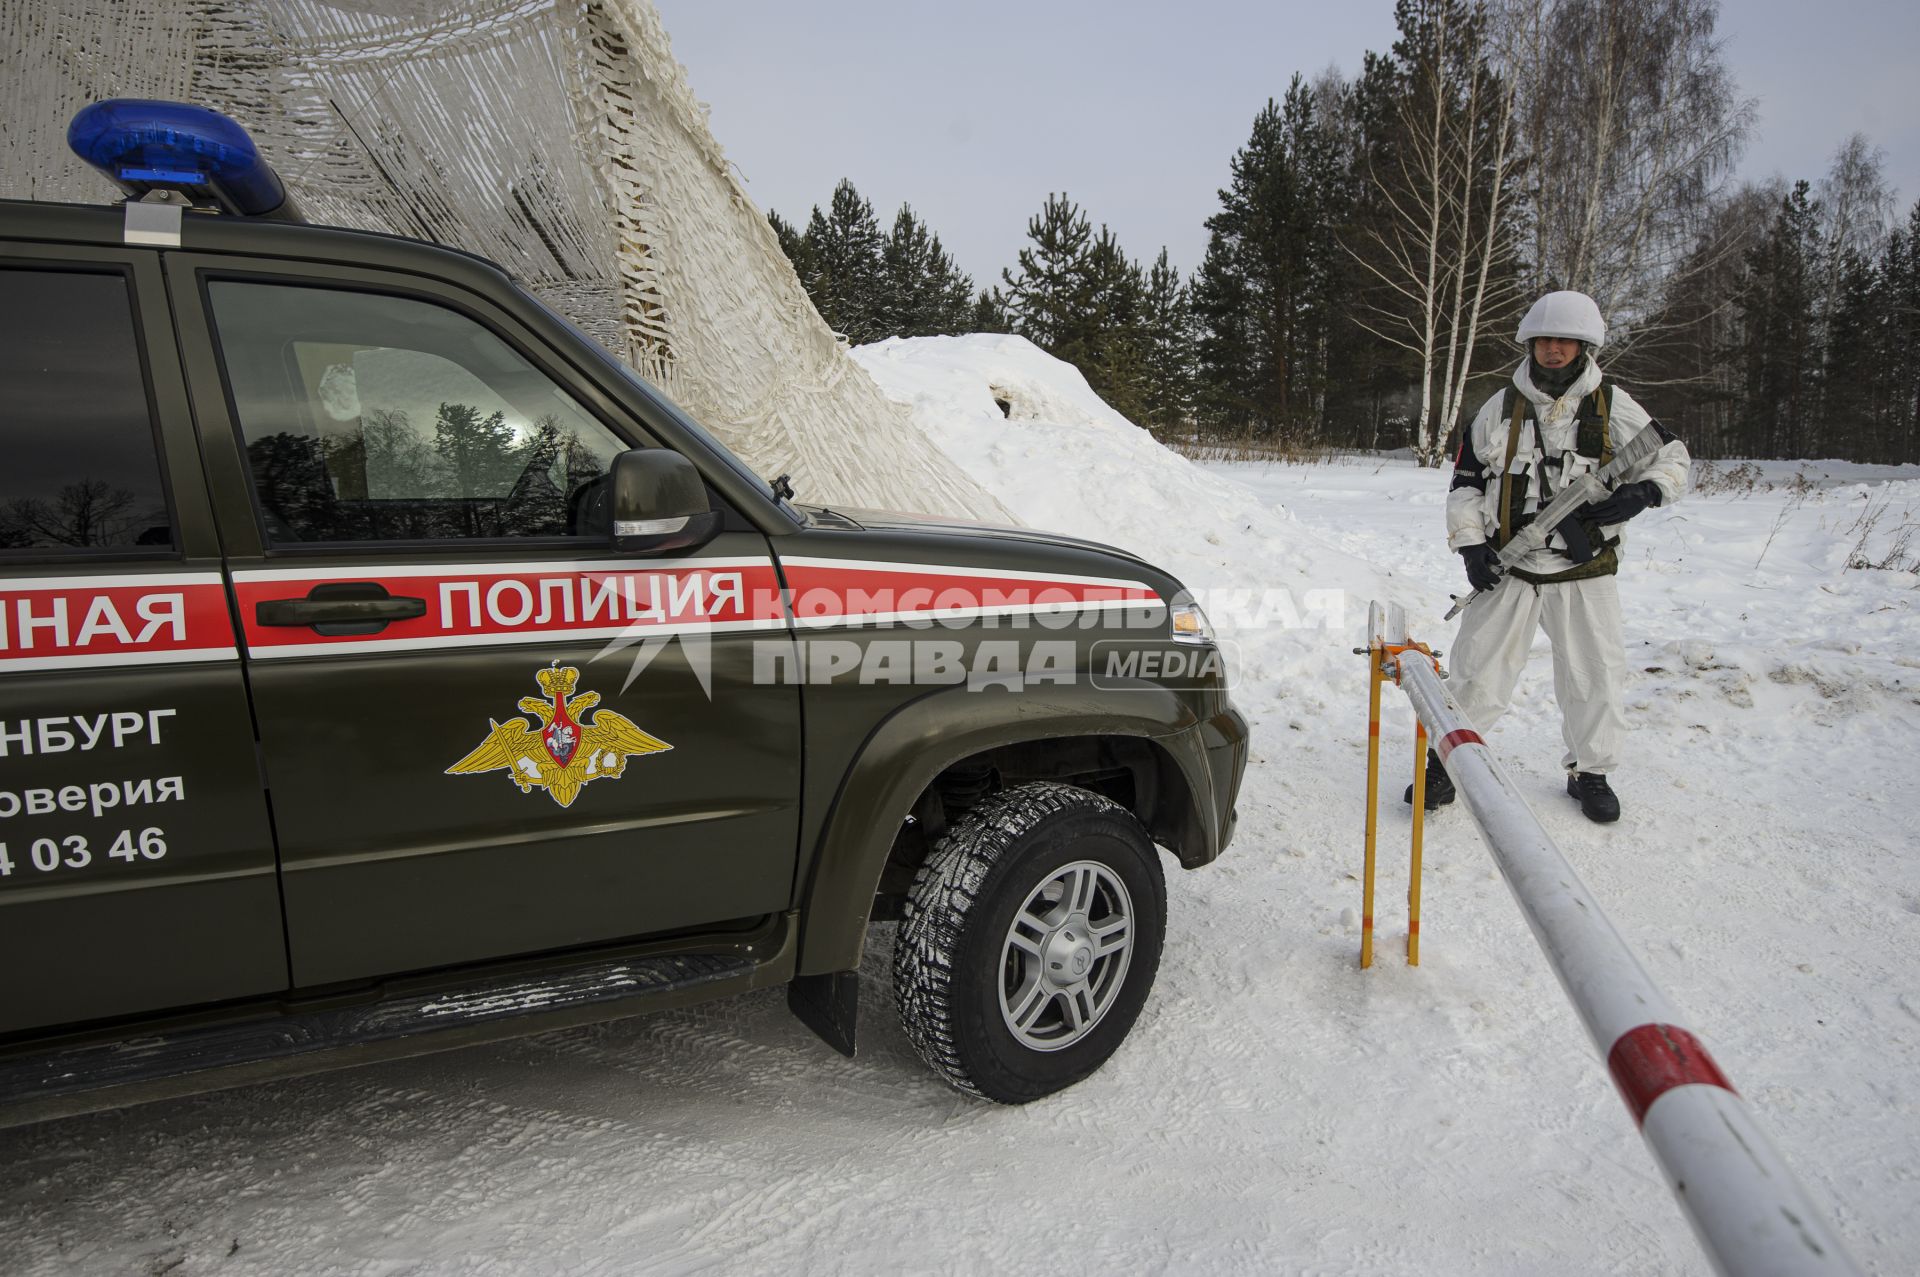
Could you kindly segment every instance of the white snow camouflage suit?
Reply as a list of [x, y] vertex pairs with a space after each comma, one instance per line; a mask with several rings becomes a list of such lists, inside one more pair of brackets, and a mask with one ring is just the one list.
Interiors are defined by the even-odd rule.
[[[1557, 532], [1543, 549], [1533, 553], [1465, 611], [1452, 649], [1449, 687], [1472, 724], [1484, 732], [1507, 710], [1537, 627], [1545, 630], [1552, 649], [1555, 695], [1562, 717], [1568, 771], [1607, 773], [1618, 765], [1625, 729], [1622, 697], [1626, 662], [1617, 589], [1611, 562], [1588, 569], [1601, 573], [1571, 580], [1525, 580], [1522, 575], [1549, 578], [1574, 567]], [[1512, 419], [1505, 392], [1493, 394], [1477, 415], [1462, 442], [1447, 502], [1448, 546], [1454, 551], [1476, 543], [1501, 544], [1503, 485], [1516, 505], [1505, 514], [1532, 515], [1563, 486], [1602, 464], [1600, 457], [1579, 451], [1582, 410], [1586, 410], [1590, 445], [1597, 425], [1588, 398], [1602, 382], [1602, 370], [1589, 355], [1579, 376], [1557, 400], [1534, 387], [1524, 358], [1511, 379], [1527, 420], [1508, 463]], [[1619, 483], [1651, 480], [1659, 487], [1662, 506], [1674, 504], [1686, 489], [1690, 459], [1684, 444], [1671, 439]], [[1604, 430], [1612, 449], [1653, 425], [1650, 415], [1621, 388], [1609, 384]], [[1620, 524], [1601, 530], [1608, 539], [1621, 538]]]

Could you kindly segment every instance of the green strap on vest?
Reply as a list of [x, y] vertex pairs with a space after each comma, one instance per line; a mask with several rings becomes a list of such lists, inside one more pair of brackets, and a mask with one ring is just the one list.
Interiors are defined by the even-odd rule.
[[[1501, 475], [1498, 502], [1500, 521], [1494, 548], [1503, 548], [1532, 517], [1520, 511], [1526, 492], [1514, 484], [1512, 467], [1528, 422], [1532, 420], [1530, 401], [1511, 386], [1506, 391], [1505, 414], [1509, 420], [1509, 433]], [[1602, 467], [1612, 460], [1610, 424], [1612, 385], [1603, 381], [1584, 401], [1579, 415], [1575, 449], [1582, 455], [1597, 456]], [[1512, 575], [1531, 584], [1567, 582], [1615, 574], [1618, 569], [1617, 540], [1604, 540], [1598, 524], [1587, 523], [1589, 541], [1606, 547], [1591, 560], [1556, 573], [1536, 573], [1512, 568]]]

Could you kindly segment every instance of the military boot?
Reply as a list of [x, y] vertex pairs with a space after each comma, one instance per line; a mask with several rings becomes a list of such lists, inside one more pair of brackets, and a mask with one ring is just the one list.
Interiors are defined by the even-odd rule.
[[[1436, 751], [1430, 748], [1428, 752], [1424, 796], [1424, 806], [1428, 811], [1453, 802], [1456, 796], [1456, 789], [1442, 764]], [[1403, 796], [1403, 801], [1411, 806], [1413, 799], [1413, 789], [1410, 783]]]
[[1618, 798], [1611, 789], [1604, 774], [1587, 772], [1569, 773], [1566, 790], [1570, 796], [1578, 800], [1584, 813], [1589, 819], [1599, 823], [1609, 823], [1619, 820], [1621, 810]]

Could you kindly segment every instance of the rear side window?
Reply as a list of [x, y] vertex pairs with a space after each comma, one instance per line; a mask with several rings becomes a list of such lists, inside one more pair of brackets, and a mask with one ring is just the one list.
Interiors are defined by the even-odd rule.
[[143, 551], [171, 548], [173, 539], [152, 411], [134, 321], [128, 281], [122, 274], [0, 267], [0, 490], [0, 553]]
[[594, 499], [622, 442], [553, 381], [492, 331], [452, 308], [406, 297], [317, 287], [216, 280], [208, 288], [223, 360], [270, 544], [353, 541], [404, 541], [607, 535], [603, 502]]

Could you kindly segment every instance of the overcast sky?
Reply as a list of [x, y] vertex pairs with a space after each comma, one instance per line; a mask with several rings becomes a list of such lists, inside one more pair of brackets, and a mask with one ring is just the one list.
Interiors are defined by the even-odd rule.
[[[1026, 223], [1051, 191], [1066, 190], [1097, 224], [1110, 224], [1127, 252], [1148, 262], [1164, 244], [1184, 274], [1198, 264], [1230, 160], [1268, 96], [1280, 97], [1295, 70], [1310, 76], [1331, 65], [1351, 76], [1365, 51], [1388, 49], [1394, 37], [1391, 0], [1299, 3], [1288, 0], [1187, 0], [1186, 4], [980, 0], [958, 6], [915, 0], [842, 0], [820, 5], [770, 0], [655, 0], [697, 97], [711, 105], [713, 130], [759, 205], [800, 223], [844, 175], [872, 202], [885, 228], [903, 200], [925, 218], [977, 285], [996, 280], [1024, 243]], [[1858, 130], [1883, 149], [1902, 218], [1920, 192], [1920, 3], [1903, 0], [1726, 0], [1718, 26], [1741, 94], [1758, 100], [1760, 120], [1742, 175], [1819, 178], [1844, 137]]]

